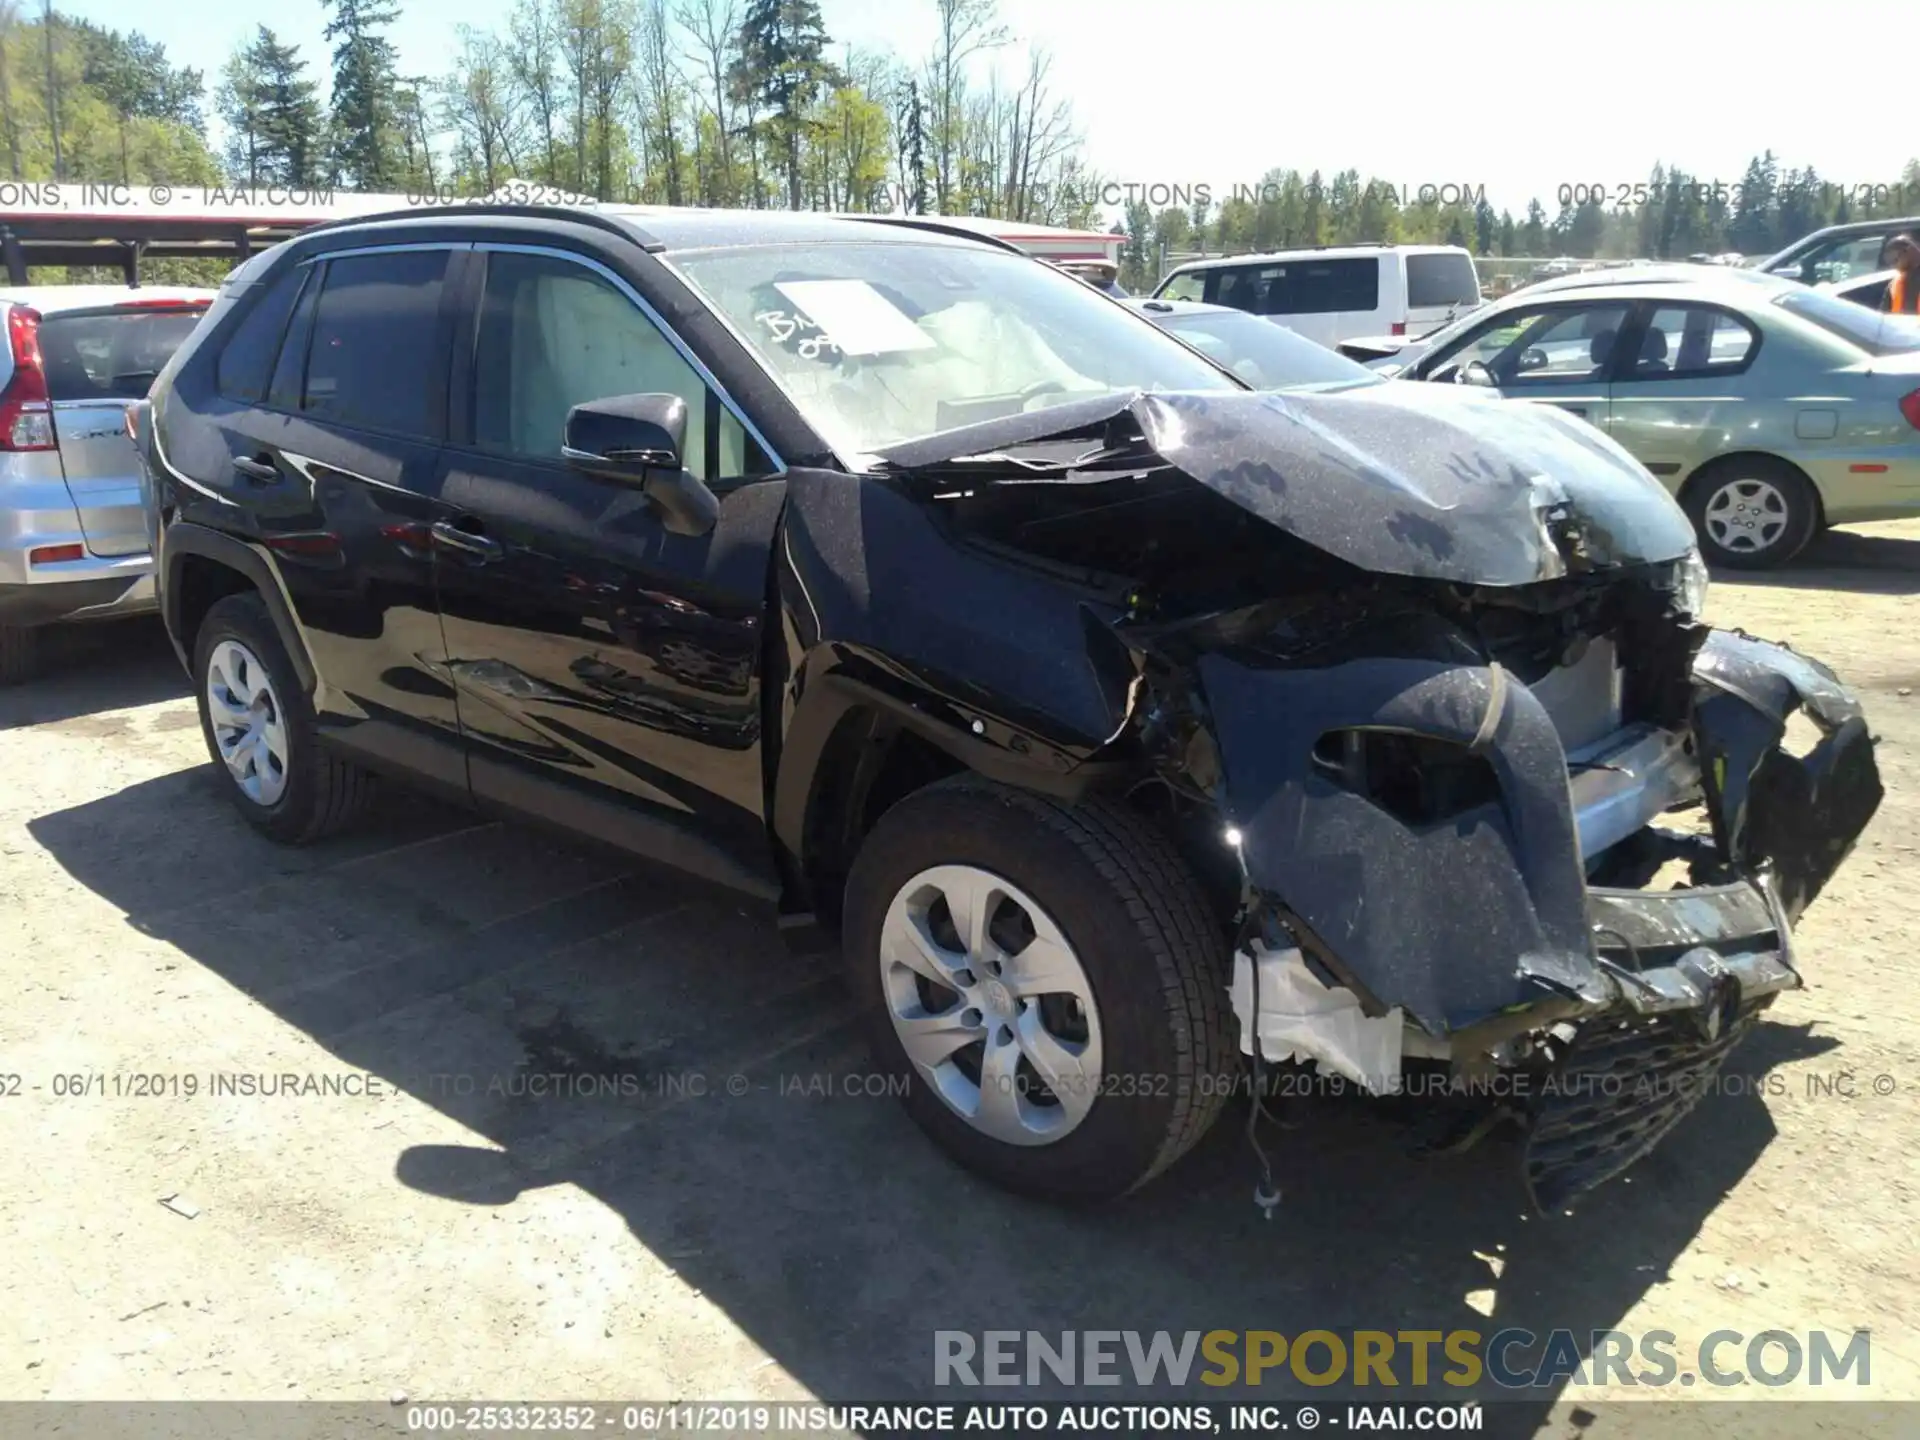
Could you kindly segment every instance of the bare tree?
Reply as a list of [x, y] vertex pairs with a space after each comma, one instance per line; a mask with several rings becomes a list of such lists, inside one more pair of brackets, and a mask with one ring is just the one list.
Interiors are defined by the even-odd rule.
[[[643, 141], [662, 167], [666, 204], [683, 205], [682, 161], [686, 150], [683, 122], [687, 86], [679, 68], [673, 25], [664, 0], [641, 0], [636, 36], [638, 54], [633, 73], [636, 105]], [[650, 178], [651, 165], [641, 179]]]
[[964, 148], [965, 98], [968, 64], [975, 56], [1006, 43], [1009, 34], [997, 19], [997, 0], [935, 0], [940, 28], [933, 55], [927, 64], [934, 135], [934, 176], [936, 208], [945, 213], [957, 187], [957, 161]]
[[734, 174], [733, 137], [733, 107], [728, 75], [735, 58], [735, 49], [743, 15], [741, 0], [682, 0], [674, 12], [675, 21], [694, 39], [693, 58], [700, 67], [707, 91], [704, 101], [714, 121], [718, 151], [718, 184], [710, 183], [702, 171], [701, 198], [708, 203], [727, 205], [737, 202]]
[[510, 20], [511, 45], [507, 51], [513, 82], [531, 109], [542, 147], [545, 168], [540, 178], [554, 184], [560, 180], [556, 133], [558, 112], [561, 101], [558, 78], [558, 26], [551, 0], [520, 0]]
[[440, 88], [440, 120], [454, 135], [458, 165], [480, 182], [481, 193], [491, 193], [518, 169], [523, 127], [522, 102], [513, 78], [513, 62], [495, 35], [463, 26], [458, 31], [460, 42], [453, 71]]

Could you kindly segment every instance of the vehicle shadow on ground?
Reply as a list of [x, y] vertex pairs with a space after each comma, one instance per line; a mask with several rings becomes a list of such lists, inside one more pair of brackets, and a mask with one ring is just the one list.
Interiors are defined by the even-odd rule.
[[100, 711], [133, 708], [188, 694], [189, 682], [156, 616], [129, 621], [54, 628], [40, 638], [41, 660], [36, 677], [25, 683], [0, 689], [0, 730], [71, 720]]
[[1868, 594], [1904, 595], [1920, 593], [1920, 538], [1830, 529], [1817, 537], [1792, 563], [1773, 571], [1718, 569], [1713, 576], [1717, 582], [1787, 588], [1816, 588]]
[[[829, 1401], [1123, 1399], [1134, 1389], [936, 1390], [936, 1332], [1111, 1330], [1427, 1331], [1572, 1330], [1582, 1353], [1654, 1287], [1775, 1134], [1759, 1085], [1769, 1072], [1832, 1044], [1802, 1029], [1768, 1023], [1736, 1054], [1730, 1081], [1628, 1176], [1589, 1196], [1573, 1218], [1530, 1215], [1518, 1179], [1518, 1147], [1496, 1140], [1464, 1155], [1415, 1161], [1392, 1104], [1318, 1097], [1292, 1102], [1260, 1135], [1286, 1196], [1270, 1220], [1256, 1206], [1245, 1108], [1233, 1109], [1195, 1153], [1135, 1198], [1080, 1213], [1016, 1199], [950, 1166], [870, 1081], [833, 960], [790, 958], [766, 916], [658, 873], [395, 796], [377, 828], [303, 852], [270, 848], [229, 813], [209, 770], [196, 768], [29, 822], [30, 832], [75, 879], [338, 1057], [425, 1101], [498, 1148], [397, 1144], [386, 1161], [401, 1184], [469, 1206], [501, 1206], [538, 1187], [573, 1184], [621, 1215], [633, 1235], [813, 1393]], [[1450, 1388], [1439, 1348], [1424, 1396], [1402, 1363], [1398, 1391], [1359, 1394], [1373, 1400], [1513, 1399], [1490, 1384]], [[1317, 1390], [1274, 1370], [1257, 1393], [1270, 1400], [1354, 1399], [1345, 1386]], [[1558, 1386], [1503, 1414], [1500, 1433], [1532, 1433]], [[220, 906], [186, 903], [209, 873], [223, 877]], [[537, 1076], [574, 1077], [569, 1097], [531, 1093]], [[1190, 1382], [1181, 1398], [1248, 1398]], [[761, 1393], [750, 1364], [727, 1397]]]

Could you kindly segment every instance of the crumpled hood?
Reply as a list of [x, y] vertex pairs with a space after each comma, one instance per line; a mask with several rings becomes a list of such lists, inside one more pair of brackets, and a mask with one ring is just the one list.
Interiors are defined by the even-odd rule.
[[1621, 448], [1583, 422], [1553, 408], [1447, 387], [1387, 381], [1336, 391], [1131, 393], [1086, 398], [953, 430], [880, 452], [895, 474], [925, 466], [1010, 483], [1085, 482], [1103, 477], [1058, 461], [1037, 467], [1017, 451], [1107, 429], [1107, 448], [1084, 453], [1109, 473], [1121, 465], [1114, 423], [1136, 425], [1151, 455], [1275, 527], [1365, 571], [1488, 586], [1518, 586], [1598, 567], [1677, 561], [1695, 543], [1689, 520], [1666, 490]]
[[1519, 585], [1552, 579], [1579, 569], [1678, 560], [1695, 543], [1691, 525], [1674, 499], [1629, 455], [1583, 422], [1548, 406], [1462, 394], [1426, 385], [1389, 382], [1345, 391], [1144, 395], [1132, 405], [1150, 445], [1163, 458], [1240, 507], [1323, 550], [1368, 571], [1495, 586]]

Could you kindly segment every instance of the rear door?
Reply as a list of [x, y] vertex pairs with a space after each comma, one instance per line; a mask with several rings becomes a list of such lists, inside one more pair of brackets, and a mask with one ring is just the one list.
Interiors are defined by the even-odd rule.
[[1623, 340], [1629, 347], [1610, 387], [1611, 434], [1671, 490], [1714, 454], [1753, 443], [1751, 419], [1754, 412], [1744, 377], [1761, 350], [1758, 329], [1733, 311], [1710, 305], [1643, 301], [1636, 308], [1635, 324]]
[[1612, 420], [1609, 381], [1619, 337], [1629, 323], [1633, 306], [1623, 300], [1565, 302], [1505, 311], [1472, 328], [1416, 367], [1416, 378], [1444, 383], [1462, 380], [1469, 370], [1510, 398], [1554, 405], [1607, 431]]
[[128, 403], [144, 398], [154, 378], [197, 324], [210, 302], [174, 300], [133, 300], [112, 306], [44, 314], [38, 332], [54, 414], [59, 457], [89, 552], [100, 557], [142, 554], [148, 547], [136, 452], [125, 427]]
[[449, 269], [469, 256], [464, 244], [374, 246], [314, 257], [275, 276], [243, 317], [215, 365], [219, 399], [211, 412], [225, 452], [193, 478], [229, 502], [211, 518], [269, 555], [324, 684], [315, 699], [320, 724], [334, 744], [464, 793], [467, 774], [437, 609], [433, 524], [447, 513], [438, 499], [454, 302]]

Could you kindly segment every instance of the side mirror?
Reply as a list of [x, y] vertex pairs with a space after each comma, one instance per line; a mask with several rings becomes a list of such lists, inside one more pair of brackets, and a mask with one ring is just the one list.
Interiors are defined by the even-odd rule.
[[1455, 377], [1457, 383], [1482, 387], [1497, 387], [1497, 381], [1491, 369], [1482, 361], [1475, 360], [1469, 362], [1459, 370]]
[[574, 406], [568, 413], [563, 430], [562, 456], [575, 468], [600, 477], [639, 485], [660, 510], [664, 526], [673, 533], [694, 536], [709, 534], [716, 523], [720, 502], [706, 484], [683, 468], [687, 421], [687, 404], [681, 396], [655, 393], [609, 397]]

